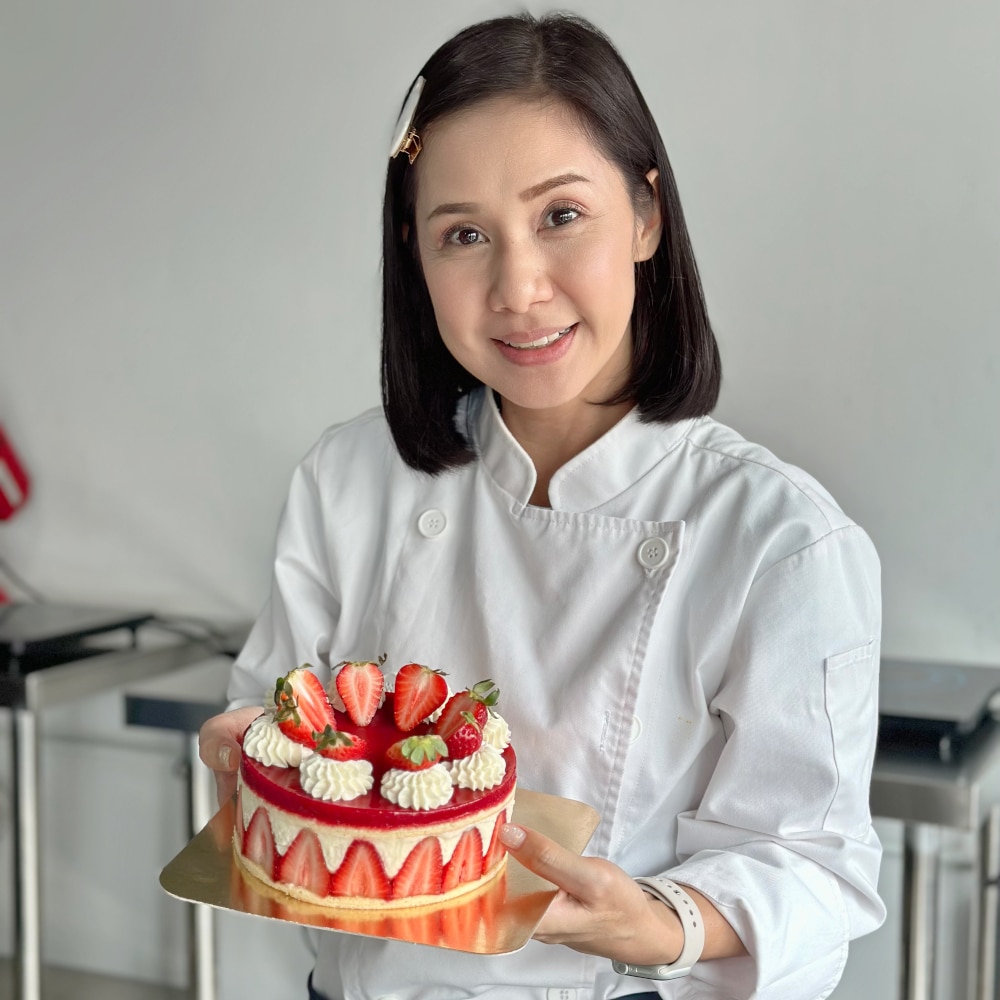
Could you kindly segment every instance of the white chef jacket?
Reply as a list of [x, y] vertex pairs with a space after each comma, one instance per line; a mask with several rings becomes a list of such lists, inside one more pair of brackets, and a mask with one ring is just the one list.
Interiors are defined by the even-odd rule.
[[879, 562], [868, 538], [811, 477], [708, 417], [667, 424], [641, 422], [635, 410], [553, 475], [548, 509], [528, 504], [536, 476], [531, 461], [505, 426], [491, 394], [479, 389], [460, 403], [456, 419], [476, 453], [475, 462], [434, 477], [408, 469], [398, 456], [381, 412], [372, 411], [326, 432], [296, 470], [279, 530], [271, 596], [235, 665], [229, 692], [232, 707], [259, 703], [277, 676], [308, 662], [326, 679], [331, 663], [389, 653], [388, 668], [412, 660], [444, 669], [454, 690], [490, 676], [497, 683], [518, 756], [519, 785], [590, 803], [603, 817], [586, 852], [611, 859], [632, 875], [665, 874], [709, 896], [745, 943], [750, 957], [700, 962], [688, 978], [661, 983], [616, 975], [609, 960], [534, 942], [514, 954], [486, 957], [364, 937], [323, 934], [313, 985], [330, 998], [453, 998], [602, 1000], [649, 988], [664, 997], [805, 1000], [828, 996], [842, 974], [850, 939], [878, 928], [886, 913], [876, 891], [881, 846], [872, 827], [867, 798], [876, 737], [880, 617]]

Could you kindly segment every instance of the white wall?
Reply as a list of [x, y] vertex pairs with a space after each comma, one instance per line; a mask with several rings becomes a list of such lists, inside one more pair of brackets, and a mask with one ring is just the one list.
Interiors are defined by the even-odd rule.
[[[408, 83], [431, 48], [461, 25], [513, 5], [465, 0], [200, 4], [190, 0], [0, 0], [0, 419], [34, 473], [35, 494], [22, 515], [0, 526], [0, 554], [49, 596], [227, 617], [253, 616], [264, 597], [274, 526], [291, 468], [324, 426], [377, 403], [379, 198], [389, 131]], [[680, 185], [727, 367], [720, 417], [818, 475], [874, 538], [884, 562], [885, 654], [1000, 664], [997, 567], [1000, 562], [999, 338], [1000, 177], [1000, 7], [992, 0], [807, 3], [785, 0], [624, 3], [590, 0], [575, 5], [616, 38], [659, 118]], [[133, 812], [157, 817], [177, 793], [167, 773], [172, 751], [162, 750]], [[152, 955], [125, 971], [152, 978], [177, 976], [176, 962]], [[76, 961], [71, 932], [54, 924], [47, 940], [56, 960]]]

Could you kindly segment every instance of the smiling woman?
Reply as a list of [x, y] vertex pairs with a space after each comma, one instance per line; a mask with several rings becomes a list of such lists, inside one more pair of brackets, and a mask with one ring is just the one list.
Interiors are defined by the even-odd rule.
[[516, 859], [560, 889], [528, 945], [515, 956], [439, 955], [383, 939], [325, 937], [312, 977], [316, 997], [527, 996], [583, 993], [598, 1000], [658, 992], [651, 980], [678, 980], [669, 997], [785, 1000], [829, 995], [841, 975], [849, 939], [878, 927], [885, 913], [876, 891], [880, 848], [867, 807], [876, 725], [875, 687], [880, 629], [879, 566], [871, 542], [812, 478], [708, 417], [719, 393], [719, 359], [666, 151], [635, 81], [608, 39], [573, 16], [524, 16], [476, 24], [444, 44], [425, 64], [406, 102], [388, 166], [383, 217], [383, 409], [326, 432], [295, 474], [279, 534], [271, 598], [233, 669], [230, 711], [205, 724], [201, 755], [227, 789], [242, 727], [274, 676], [307, 662], [328, 682], [339, 663], [380, 652], [440, 666], [457, 689], [488, 675], [504, 693], [504, 714], [518, 747], [518, 781], [527, 788], [587, 802], [601, 814], [588, 857], [579, 857], [530, 829], [507, 825], [498, 836]]
[[[572, 110], [560, 102], [497, 98], [478, 106], [475, 114], [449, 116], [429, 130], [415, 172], [417, 195], [415, 207], [416, 249], [442, 343], [464, 370], [499, 393], [504, 421], [519, 440], [528, 441], [539, 419], [546, 429], [535, 448], [528, 447], [539, 475], [533, 502], [546, 504], [548, 480], [555, 470], [613, 426], [633, 404], [622, 396], [632, 369], [631, 319], [635, 295], [634, 267], [654, 254], [661, 233], [658, 200], [647, 199], [639, 214], [621, 174], [590, 141]], [[659, 179], [652, 169], [647, 178], [653, 191]], [[458, 191], [462, 196], [458, 203], [445, 201]], [[544, 440], [545, 455], [536, 453]]]
[[[447, 246], [471, 250], [489, 246], [490, 275], [478, 264], [475, 280], [491, 282], [485, 308], [524, 316], [526, 323], [497, 322], [498, 337], [516, 345], [558, 333], [577, 320], [567, 287], [558, 286], [570, 270], [581, 274], [572, 289], [588, 284], [587, 270], [616, 301], [602, 306], [601, 329], [589, 334], [628, 341], [584, 398], [598, 406], [576, 408], [594, 434], [613, 423], [599, 414], [600, 405], [635, 405], [645, 419], [672, 420], [709, 413], [717, 401], [722, 369], [673, 173], [659, 131], [629, 69], [605, 37], [577, 18], [552, 16], [533, 29], [528, 18], [506, 18], [474, 25], [441, 46], [420, 73], [429, 83], [413, 111], [409, 128], [425, 147], [411, 165], [407, 155], [392, 158], [387, 175], [383, 222], [383, 404], [399, 452], [411, 466], [431, 473], [471, 460], [468, 444], [451, 420], [457, 398], [486, 381], [480, 371], [462, 365], [445, 344], [438, 320], [454, 296], [431, 294], [432, 272]], [[595, 256], [590, 248], [615, 224], [616, 259], [607, 245]], [[579, 373], [562, 385], [562, 396], [583, 398]], [[521, 298], [539, 293], [554, 296], [546, 310]], [[492, 239], [485, 212], [504, 223]], [[414, 428], [413, 413], [423, 413], [429, 423]], [[544, 409], [544, 398], [535, 394], [528, 407]], [[549, 262], [562, 270], [548, 275]]]

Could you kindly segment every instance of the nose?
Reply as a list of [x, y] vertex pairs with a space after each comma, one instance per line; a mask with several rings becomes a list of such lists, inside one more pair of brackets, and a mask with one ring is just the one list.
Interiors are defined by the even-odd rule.
[[553, 291], [544, 255], [538, 247], [529, 241], [520, 241], [502, 248], [493, 257], [488, 303], [491, 310], [497, 312], [526, 313], [536, 304], [548, 301], [552, 298]]

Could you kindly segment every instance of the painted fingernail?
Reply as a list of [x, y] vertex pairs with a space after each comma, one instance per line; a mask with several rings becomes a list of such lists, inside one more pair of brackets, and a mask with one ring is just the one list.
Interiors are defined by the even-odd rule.
[[507, 847], [516, 849], [523, 844], [526, 835], [524, 830], [518, 826], [511, 824], [505, 824], [501, 827], [500, 834], [500, 839]]
[[231, 752], [232, 748], [228, 744], [224, 744], [219, 747], [218, 754], [218, 760], [224, 769], [228, 769], [230, 766]]

